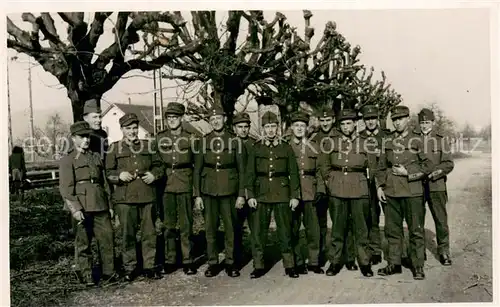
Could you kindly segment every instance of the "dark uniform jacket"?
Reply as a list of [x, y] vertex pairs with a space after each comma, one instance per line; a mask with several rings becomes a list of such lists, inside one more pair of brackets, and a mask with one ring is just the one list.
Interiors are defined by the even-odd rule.
[[300, 198], [304, 201], [311, 201], [315, 199], [316, 193], [325, 193], [325, 184], [321, 175], [319, 158], [320, 152], [318, 144], [316, 142], [307, 140], [296, 142], [292, 137], [290, 144], [294, 152], [299, 170], [301, 193]]
[[333, 149], [332, 148], [334, 142], [333, 139], [341, 135], [341, 133], [336, 127], [332, 127], [329, 132], [325, 132], [321, 129], [318, 129], [318, 131], [310, 135], [310, 137], [315, 133], [315, 134], [312, 138], [318, 145], [319, 148], [324, 152], [329, 152]]
[[454, 168], [454, 163], [452, 159], [450, 145], [444, 137], [432, 130], [428, 135], [425, 135], [419, 131], [414, 132], [422, 135], [424, 142], [424, 151], [427, 157], [432, 163], [434, 167], [432, 171], [440, 169], [443, 171], [441, 175], [428, 181], [429, 187], [429, 191], [443, 192], [446, 191], [446, 184], [447, 176]]
[[165, 130], [157, 133], [156, 141], [158, 152], [164, 166], [167, 178], [165, 192], [168, 193], [193, 193], [193, 172], [195, 157], [195, 152], [198, 152], [199, 140], [196, 136], [184, 130], [183, 129], [179, 135], [172, 134], [170, 130]]
[[254, 142], [253, 149], [250, 153], [249, 162], [248, 185], [247, 183], [249, 198], [256, 198], [258, 202], [273, 203], [281, 203], [288, 202], [292, 199], [300, 199], [300, 185], [299, 172], [296, 159], [293, 150], [289, 144], [283, 141], [275, 140], [272, 142], [265, 141]]
[[[158, 154], [154, 149], [156, 145], [152, 142], [145, 140], [140, 140], [135, 144], [130, 145], [124, 139], [111, 144], [110, 152], [106, 155], [106, 169], [108, 180], [116, 186], [113, 195], [113, 203], [150, 203], [156, 200], [156, 188], [154, 183], [149, 185], [143, 182], [141, 178], [148, 171], [152, 173], [157, 181], [164, 176], [164, 168]], [[137, 175], [135, 179], [129, 182], [124, 182], [119, 179], [120, 172], [128, 171], [132, 176]]]
[[212, 196], [224, 196], [237, 195], [243, 197], [245, 196], [245, 169], [246, 153], [244, 144], [235, 134], [225, 131], [219, 136], [213, 131], [200, 140], [200, 153], [195, 155], [195, 163], [193, 177], [193, 196], [198, 197], [204, 194]]
[[[245, 139], [242, 139], [246, 153], [245, 158], [246, 158], [244, 162], [245, 164], [245, 174], [248, 174], [251, 170], [251, 165], [249, 160], [251, 156], [251, 151], [253, 150], [254, 144], [259, 141], [258, 140], [250, 136]], [[250, 198], [248, 192], [247, 183], [248, 179], [246, 176], [245, 181], [245, 198], [248, 200]]]
[[62, 197], [66, 200], [66, 204], [72, 212], [83, 210], [89, 212], [95, 212], [110, 210], [109, 194], [110, 192], [109, 185], [106, 179], [104, 166], [98, 154], [90, 151], [82, 152], [73, 149], [59, 161], [59, 189]]
[[321, 165], [322, 173], [325, 179], [329, 195], [340, 198], [369, 198], [369, 188], [368, 181], [372, 173], [374, 173], [376, 168], [376, 155], [369, 153], [366, 145], [367, 139], [355, 134], [351, 139], [342, 135], [334, 138], [333, 147], [331, 153], [323, 153], [321, 156]]
[[[424, 152], [423, 147], [422, 137], [410, 131], [406, 131], [400, 136], [394, 133], [391, 141], [386, 142], [386, 148], [382, 153], [378, 165], [378, 169], [376, 175], [377, 187], [383, 187], [386, 195], [392, 197], [413, 197], [423, 195], [423, 190], [422, 179], [430, 173], [433, 169], [431, 161], [427, 157]], [[408, 176], [396, 176], [392, 174], [392, 166], [397, 165], [402, 165], [408, 170]]]

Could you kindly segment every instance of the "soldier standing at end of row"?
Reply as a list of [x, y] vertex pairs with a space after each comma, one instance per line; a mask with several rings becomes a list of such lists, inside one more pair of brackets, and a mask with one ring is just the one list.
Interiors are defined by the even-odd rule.
[[428, 204], [435, 224], [437, 244], [437, 251], [439, 256], [439, 260], [442, 265], [448, 266], [452, 264], [449, 254], [449, 231], [446, 206], [448, 199], [446, 184], [446, 176], [454, 169], [454, 163], [450, 154], [451, 152], [449, 144], [444, 137], [434, 130], [434, 114], [431, 110], [424, 108], [418, 115], [421, 133], [424, 139], [424, 147], [426, 155], [435, 167], [428, 177], [424, 184], [424, 192], [425, 200]]
[[323, 154], [321, 163], [322, 173], [325, 179], [330, 198], [329, 206], [332, 225], [330, 255], [330, 265], [326, 273], [329, 276], [334, 276], [339, 273], [343, 265], [343, 250], [350, 221], [353, 223], [352, 228], [354, 232], [357, 259], [362, 274], [367, 277], [373, 276], [369, 257], [368, 242], [369, 233], [368, 226], [371, 216], [370, 211], [368, 178], [376, 167], [375, 156], [368, 152], [365, 139], [354, 133], [357, 116], [355, 110], [343, 109], [338, 117], [342, 135], [333, 139], [333, 147], [331, 152]]
[[380, 158], [376, 179], [378, 197], [380, 201], [386, 202], [385, 219], [385, 232], [388, 242], [387, 266], [378, 270], [378, 274], [383, 276], [402, 273], [401, 267], [403, 230], [403, 220], [405, 219], [408, 226], [410, 243], [409, 252], [414, 279], [419, 280], [424, 279], [425, 275], [423, 270], [425, 253], [424, 231], [425, 213], [425, 208], [422, 179], [432, 171], [432, 166], [424, 151], [421, 137], [408, 129], [409, 117], [409, 109], [405, 106], [396, 106], [391, 111], [391, 116], [395, 129], [394, 137], [391, 142], [387, 142]]
[[262, 124], [265, 139], [255, 144], [253, 149], [250, 153], [249, 162], [248, 182], [247, 186], [249, 197], [248, 203], [252, 211], [252, 224], [253, 261], [254, 269], [251, 274], [251, 278], [259, 278], [265, 274], [264, 251], [266, 244], [272, 214], [274, 214], [285, 273], [292, 278], [299, 277], [295, 269], [294, 256], [292, 244], [292, 211], [296, 209], [299, 204], [300, 186], [297, 163], [291, 146], [279, 138], [278, 133], [279, 124], [277, 116], [271, 112], [266, 112], [262, 118]]
[[[243, 242], [244, 222], [247, 221], [250, 232], [252, 231], [252, 220], [251, 210], [246, 201], [242, 209], [237, 209], [237, 213], [238, 219], [235, 228], [235, 262], [237, 267], [240, 268], [243, 264]], [[257, 140], [249, 136], [250, 125], [251, 123], [250, 116], [246, 113], [237, 113], [233, 119], [233, 127], [237, 137], [242, 141], [246, 152], [246, 161], [244, 161], [246, 166], [245, 172], [248, 172], [248, 153], [253, 150], [253, 146], [256, 141]], [[245, 188], [245, 200], [248, 200], [248, 192]], [[250, 240], [251, 242], [251, 235]]]
[[146, 277], [153, 279], [161, 278], [160, 273], [154, 269], [156, 250], [156, 233], [153, 221], [152, 211], [156, 201], [156, 188], [153, 183], [164, 176], [164, 170], [158, 153], [153, 152], [153, 148], [148, 140], [138, 140], [138, 125], [139, 121], [135, 113], [127, 113], [120, 118], [119, 122], [123, 135], [122, 140], [111, 144], [111, 149], [106, 158], [106, 167], [108, 179], [117, 186], [112, 196], [118, 210], [118, 215], [122, 233], [122, 255], [125, 272], [125, 279], [130, 282], [139, 275], [136, 253], [136, 242], [140, 241], [143, 263], [143, 267]]
[[[308, 269], [317, 274], [323, 274], [324, 272], [319, 263], [319, 255], [320, 229], [316, 207], [320, 200], [325, 198], [325, 187], [323, 179], [321, 175], [318, 156], [320, 155], [320, 150], [318, 145], [315, 141], [307, 139], [307, 126], [309, 122], [309, 115], [300, 112], [291, 115], [291, 129], [293, 134], [290, 143], [296, 157], [299, 170], [301, 193], [301, 201], [299, 205], [293, 213], [293, 234], [294, 238], [293, 243], [295, 255], [295, 261], [297, 273], [302, 274], [307, 274]], [[304, 224], [306, 235], [308, 254], [308, 268], [306, 265], [299, 242], [299, 234], [302, 223]]]
[[192, 182], [195, 153], [198, 143], [194, 136], [182, 128], [182, 117], [185, 112], [185, 108], [183, 104], [172, 102], [167, 105], [165, 115], [168, 129], [158, 133], [156, 138], [159, 154], [164, 164], [166, 175], [166, 184], [163, 197], [163, 202], [164, 222], [166, 229], [164, 233], [165, 239], [165, 255], [164, 274], [170, 274], [176, 271], [176, 261], [177, 257], [176, 244], [177, 233], [175, 229], [179, 221], [182, 260], [184, 273], [188, 275], [196, 274], [197, 270], [194, 266], [191, 252], [192, 248], [193, 208], [193, 195]]
[[73, 146], [69, 153], [60, 159], [59, 174], [59, 186], [60, 192], [76, 223], [75, 254], [76, 267], [82, 282], [89, 286], [94, 284], [92, 277], [92, 255], [91, 244], [93, 237], [97, 240], [102, 268], [101, 280], [105, 282], [112, 282], [117, 279], [114, 270], [113, 230], [111, 224], [111, 219], [113, 215], [113, 210], [111, 206], [109, 185], [106, 179], [104, 166], [98, 154], [89, 150], [90, 136], [92, 130], [86, 122], [82, 121], [73, 124], [70, 128]]
[[213, 277], [217, 275], [217, 267], [219, 263], [216, 240], [219, 217], [221, 217], [224, 225], [226, 275], [233, 277], [241, 276], [234, 262], [234, 228], [237, 222], [236, 209], [242, 209], [245, 203], [245, 157], [246, 153], [243, 147], [242, 142], [224, 128], [227, 119], [222, 108], [215, 106], [211, 111], [209, 121], [214, 130], [205, 137], [201, 146], [201, 152], [196, 155], [193, 178], [195, 205], [198, 209], [205, 209], [205, 221], [208, 261], [208, 267], [205, 273], [205, 277]]

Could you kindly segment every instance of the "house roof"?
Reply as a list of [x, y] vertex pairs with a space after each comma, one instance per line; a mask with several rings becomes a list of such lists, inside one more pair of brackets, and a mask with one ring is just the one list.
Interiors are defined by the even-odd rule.
[[[150, 134], [154, 134], [154, 120], [153, 107], [148, 105], [134, 104], [115, 103], [104, 111], [103, 116], [114, 106], [115, 106], [125, 113], [135, 113], [138, 117], [140, 126], [147, 130]], [[190, 122], [188, 121], [183, 121], [183, 126], [188, 132], [198, 134], [205, 134], [211, 130], [208, 123], [202, 120]]]

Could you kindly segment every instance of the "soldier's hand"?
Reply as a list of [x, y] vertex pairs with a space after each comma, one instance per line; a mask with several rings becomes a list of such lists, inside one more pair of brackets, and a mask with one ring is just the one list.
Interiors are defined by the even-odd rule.
[[141, 178], [146, 184], [151, 184], [155, 179], [154, 175], [150, 172], [146, 172]]
[[254, 198], [252, 198], [248, 200], [248, 203], [249, 207], [254, 209], [257, 208], [257, 200]]
[[319, 193], [316, 193], [314, 203], [316, 205], [320, 203], [326, 198], [326, 194], [321, 192], [317, 192]]
[[121, 172], [119, 176], [119, 179], [124, 182], [129, 182], [133, 180], [134, 178], [134, 176], [128, 172], [126, 171], [122, 172]]
[[203, 210], [204, 208], [204, 206], [203, 201], [201, 197], [196, 197], [195, 200], [195, 209], [199, 210]]
[[443, 171], [441, 169], [437, 169], [439, 170], [433, 171], [429, 176], [428, 175], [429, 179], [433, 179], [437, 177], [442, 174]]
[[392, 167], [392, 174], [396, 176], [407, 176], [408, 174], [408, 172], [404, 166], [400, 165], [396, 165]]
[[245, 198], [240, 196], [240, 197], [237, 198], [236, 203], [235, 205], [236, 209], [242, 209], [245, 203]]
[[77, 211], [72, 214], [73, 218], [79, 222], [82, 222], [85, 218], [82, 211], [80, 210], [78, 211]]
[[114, 217], [114, 210], [113, 209], [109, 209], [110, 217], [112, 220]]
[[290, 207], [292, 211], [295, 211], [296, 208], [299, 204], [299, 200], [297, 199], [291, 199], [289, 205], [290, 203]]
[[377, 190], [377, 196], [380, 202], [381, 202], [385, 203], [386, 201], [386, 197], [384, 192], [382, 188], [383, 187], [379, 187]]

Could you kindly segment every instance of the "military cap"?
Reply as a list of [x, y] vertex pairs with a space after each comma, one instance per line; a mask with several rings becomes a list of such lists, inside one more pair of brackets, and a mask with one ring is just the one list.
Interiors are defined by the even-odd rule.
[[355, 110], [349, 109], [342, 109], [338, 115], [338, 120], [339, 122], [345, 120], [356, 120], [357, 118], [357, 114]]
[[262, 126], [266, 125], [267, 124], [274, 123], [278, 123], [278, 118], [274, 112], [268, 111], [262, 116]]
[[221, 106], [215, 105], [209, 110], [209, 116], [221, 115], [225, 115], [225, 113]]
[[183, 104], [175, 102], [170, 102], [167, 106], [165, 113], [165, 117], [169, 114], [178, 115], [180, 116], [184, 115], [185, 111], [185, 107]]
[[376, 106], [372, 105], [367, 105], [363, 107], [361, 112], [364, 119], [378, 118], [378, 109]]
[[324, 107], [318, 111], [317, 116], [318, 118], [333, 117], [335, 116], [335, 114], [332, 108], [326, 107]]
[[243, 112], [235, 115], [233, 119], [233, 124], [244, 123], [251, 123], [250, 117], [248, 113], [243, 113]]
[[399, 105], [397, 106], [395, 106], [391, 111], [391, 119], [395, 119], [409, 116], [409, 108], [405, 106]]
[[130, 125], [134, 123], [138, 123], [140, 121], [135, 113], [128, 113], [124, 115], [119, 119], [119, 123], [121, 127], [125, 127]]
[[424, 121], [434, 121], [435, 119], [434, 114], [430, 109], [424, 108], [419, 112], [418, 117], [419, 122]]
[[100, 113], [101, 111], [100, 107], [98, 105], [98, 101], [95, 99], [88, 99], [84, 104], [83, 113], [84, 115], [90, 113]]
[[91, 133], [92, 131], [89, 124], [87, 122], [83, 121], [79, 121], [77, 122], [76, 122], [70, 126], [70, 133], [73, 135], [87, 135]]
[[308, 122], [309, 124], [309, 115], [303, 112], [296, 112], [291, 115], [291, 122], [293, 123], [299, 121], [301, 121], [307, 124]]

